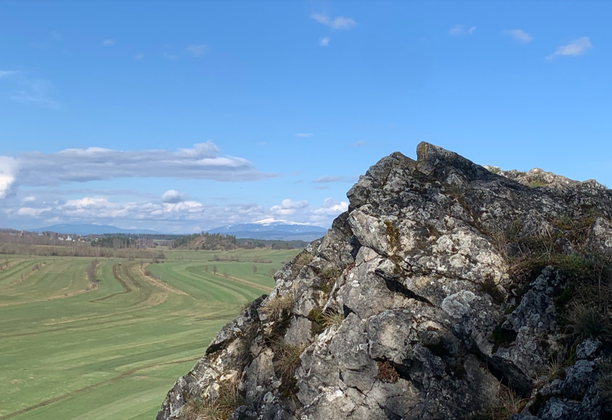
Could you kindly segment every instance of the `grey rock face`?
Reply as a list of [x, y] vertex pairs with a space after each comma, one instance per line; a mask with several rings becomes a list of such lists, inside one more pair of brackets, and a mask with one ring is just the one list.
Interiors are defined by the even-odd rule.
[[[576, 328], [569, 330], [565, 315], [588, 283], [583, 272], [593, 265], [579, 253], [588, 251], [598, 255], [598, 267], [603, 267], [612, 244], [612, 192], [593, 181], [578, 182], [539, 170], [522, 173], [511, 171], [494, 173], [454, 153], [423, 142], [417, 147], [417, 161], [396, 152], [373, 165], [349, 191], [350, 209], [338, 217], [324, 238], [314, 242], [276, 275], [277, 285], [268, 297], [260, 298], [218, 334], [192, 372], [179, 379], [164, 401], [156, 420], [200, 418], [192, 406], [196, 400], [208, 408], [220, 409], [219, 395], [231, 384], [240, 396], [228, 414], [231, 419], [329, 420], [334, 419], [481, 419], [502, 409], [515, 419], [604, 419], [611, 414], [597, 386], [599, 375], [598, 363], [609, 356], [611, 344], [595, 338], [582, 339]], [[553, 360], [562, 359], [562, 375], [546, 374]], [[516, 396], [510, 405], [508, 395]]]

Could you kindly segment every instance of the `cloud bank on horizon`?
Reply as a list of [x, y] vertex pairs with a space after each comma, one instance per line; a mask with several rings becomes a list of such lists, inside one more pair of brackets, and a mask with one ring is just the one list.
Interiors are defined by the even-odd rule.
[[[66, 184], [134, 178], [168, 178], [194, 180], [210, 180], [220, 182], [254, 182], [278, 176], [278, 174], [258, 171], [252, 163], [242, 157], [220, 156], [218, 147], [211, 141], [196, 144], [191, 148], [181, 148], [174, 150], [141, 150], [125, 151], [94, 147], [83, 149], [67, 149], [52, 153], [28, 152], [15, 157], [0, 156], [0, 212], [12, 219], [36, 219], [36, 224], [79, 223], [117, 224], [130, 227], [145, 224], [160, 231], [180, 233], [198, 231], [225, 225], [254, 222], [260, 220], [293, 222], [327, 227], [333, 218], [348, 208], [348, 203], [328, 198], [318, 207], [311, 207], [308, 200], [283, 199], [280, 204], [268, 207], [258, 204], [206, 204], [189, 198], [189, 194], [170, 189], [156, 199], [119, 201], [110, 199], [103, 194], [74, 199], [61, 199], [55, 190], [55, 197], [49, 198], [45, 192], [45, 187], [61, 186]], [[36, 196], [32, 195], [28, 187], [44, 187]]]

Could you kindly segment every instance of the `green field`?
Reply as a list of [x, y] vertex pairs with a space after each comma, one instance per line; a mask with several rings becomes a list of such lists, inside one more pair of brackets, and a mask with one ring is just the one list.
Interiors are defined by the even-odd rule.
[[[137, 261], [100, 259], [96, 271], [99, 282], [95, 288], [87, 278], [86, 271], [92, 260], [88, 258], [0, 256], [0, 419], [29, 420], [114, 420], [141, 419], [153, 420], [166, 393], [178, 377], [186, 373], [204, 353], [206, 347], [219, 329], [236, 315], [246, 303], [269, 291], [274, 284], [270, 274], [299, 251], [275, 251], [259, 249], [224, 252], [196, 251], [166, 251], [167, 260], [159, 264]], [[153, 276], [144, 275], [149, 269]]]

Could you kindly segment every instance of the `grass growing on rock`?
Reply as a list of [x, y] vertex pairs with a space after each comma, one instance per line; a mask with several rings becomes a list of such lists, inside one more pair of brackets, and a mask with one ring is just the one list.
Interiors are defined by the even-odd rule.
[[612, 358], [607, 358], [598, 365], [600, 372], [599, 378], [596, 383], [597, 390], [598, 390], [601, 396], [608, 404], [612, 404]]
[[612, 342], [612, 321], [607, 314], [602, 314], [598, 308], [577, 303], [571, 306], [568, 310], [566, 315], [568, 323], [573, 330], [573, 333], [580, 339], [592, 338], [607, 342]]
[[471, 420], [510, 420], [513, 415], [522, 411], [528, 401], [521, 398], [514, 393], [511, 389], [500, 383], [498, 384], [497, 397], [497, 403], [480, 412], [471, 418]]
[[[495, 246], [506, 259], [510, 267], [510, 277], [520, 286], [526, 286], [547, 266], [552, 266], [566, 278], [566, 284], [555, 291], [555, 305], [578, 337], [593, 337], [612, 342], [612, 330], [609, 312], [612, 299], [612, 256], [600, 254], [587, 246], [588, 235], [593, 224], [600, 215], [597, 211], [591, 211], [581, 218], [574, 218], [564, 215], [547, 220], [546, 228], [538, 234], [528, 235], [523, 233], [523, 224], [515, 219], [504, 232], [488, 232]], [[493, 290], [489, 287], [483, 287], [483, 291]], [[582, 311], [581, 307], [589, 307]]]
[[183, 420], [225, 420], [239, 407], [245, 403], [245, 397], [238, 391], [237, 384], [225, 382], [220, 384], [217, 398], [213, 400], [207, 400], [200, 398], [193, 399], [188, 402], [182, 410]]
[[295, 297], [292, 292], [288, 292], [283, 295], [277, 295], [273, 298], [266, 301], [262, 307], [263, 310], [271, 320], [278, 320], [288, 313], [295, 301]]
[[323, 324], [325, 328], [329, 328], [338, 329], [342, 323], [344, 319], [344, 315], [343, 311], [334, 308], [330, 308], [324, 312], [322, 318], [323, 316]]
[[304, 250], [298, 254], [295, 258], [293, 262], [293, 272], [298, 273], [301, 269], [307, 265], [312, 261], [314, 257], [312, 254], [305, 250]]
[[275, 354], [274, 363], [274, 369], [277, 376], [281, 381], [279, 389], [282, 397], [286, 399], [293, 398], [297, 392], [297, 380], [295, 377], [295, 373], [301, 365], [301, 361], [300, 356], [306, 348], [306, 345], [290, 345], [284, 342], [278, 342], [274, 349]]
[[316, 336], [328, 328], [338, 329], [344, 319], [344, 314], [342, 311], [335, 308], [329, 308], [324, 312], [319, 308], [314, 308], [309, 313], [307, 317], [311, 322], [311, 333]]
[[336, 267], [328, 267], [321, 271], [318, 275], [321, 280], [320, 290], [328, 295], [332, 290], [335, 282], [338, 277], [342, 274], [342, 270]]

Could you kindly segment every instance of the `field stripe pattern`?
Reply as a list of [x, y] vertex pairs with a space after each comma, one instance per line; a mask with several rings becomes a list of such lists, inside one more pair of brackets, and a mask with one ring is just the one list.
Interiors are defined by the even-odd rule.
[[[275, 283], [269, 274], [295, 255], [295, 251], [242, 250], [229, 253], [182, 251], [168, 252], [168, 260], [160, 264], [151, 264], [147, 261], [108, 260], [100, 259], [96, 269], [97, 284], [92, 284], [85, 273], [93, 259], [13, 256], [0, 258], [0, 420], [40, 420], [57, 419], [120, 420], [153, 418], [165, 394], [176, 379], [190, 369], [219, 329], [236, 315], [245, 304], [271, 289]], [[215, 261], [229, 256], [234, 261]], [[266, 263], [251, 262], [265, 257]]]

